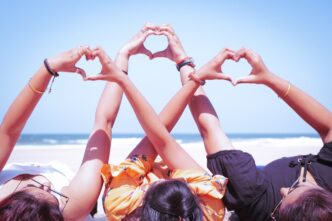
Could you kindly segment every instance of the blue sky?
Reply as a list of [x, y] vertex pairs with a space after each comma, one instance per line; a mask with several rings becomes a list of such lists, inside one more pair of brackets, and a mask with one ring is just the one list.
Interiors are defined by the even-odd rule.
[[[332, 4], [328, 1], [232, 1], [72, 1], [24, 1], [12, 0], [2, 2], [0, 6], [0, 44], [2, 49], [0, 71], [0, 118], [2, 118], [12, 101], [42, 63], [43, 59], [74, 47], [87, 44], [93, 47], [102, 45], [113, 59], [118, 49], [136, 33], [148, 21], [158, 24], [172, 24], [188, 54], [194, 58], [198, 67], [207, 62], [223, 48], [228, 47], [235, 49], [245, 46], [259, 53], [270, 70], [306, 91], [332, 111], [331, 87], [332, 77], [329, 67], [332, 63], [332, 37], [331, 14]], [[235, 87], [224, 81], [209, 81], [204, 87], [220, 117], [224, 130], [229, 133], [288, 133], [313, 133], [314, 131], [305, 123], [267, 87], [256, 85], [242, 85]], [[84, 82], [77, 76], [63, 72], [55, 82], [51, 94], [45, 94], [25, 128], [23, 133], [86, 133], [90, 131], [93, 123], [95, 108], [104, 85], [103, 82]], [[149, 60], [141, 55], [131, 57], [129, 71], [131, 78], [158, 113], [166, 103], [180, 88], [179, 75], [173, 63], [164, 59]], [[115, 133], [143, 132], [126, 98], [124, 99], [114, 129]], [[187, 109], [173, 132], [180, 133], [197, 133], [196, 127]], [[244, 61], [237, 64], [228, 61], [224, 67], [224, 71], [234, 76], [243, 76], [250, 72], [250, 67]], [[167, 41], [162, 37], [150, 37], [145, 44], [153, 52], [166, 47]], [[82, 61], [81, 66], [91, 73], [98, 73], [99, 65], [95, 62], [86, 64]]]

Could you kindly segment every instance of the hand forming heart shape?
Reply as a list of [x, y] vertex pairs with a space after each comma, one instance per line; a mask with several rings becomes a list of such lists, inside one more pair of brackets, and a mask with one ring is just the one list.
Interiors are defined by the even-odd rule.
[[[152, 24], [146, 24], [142, 29], [134, 38], [136, 38], [136, 46], [138, 46], [138, 50], [135, 51], [136, 54], [140, 53], [145, 54], [151, 59], [162, 57], [167, 58], [177, 63], [187, 56], [181, 43], [173, 28], [171, 26], [167, 25], [156, 26]], [[266, 68], [259, 56], [250, 50], [243, 48], [236, 52], [230, 49], [226, 49], [230, 54], [226, 55], [225, 59], [217, 60], [217, 64], [219, 61], [219, 68], [212, 67], [219, 73], [224, 75], [220, 78], [230, 81], [234, 85], [241, 83], [260, 83], [262, 80], [259, 74], [262, 70], [266, 70]], [[243, 58], [250, 64], [252, 69], [248, 76], [240, 77], [236, 79], [232, 79], [232, 77], [223, 73], [222, 68], [223, 65], [226, 60], [232, 60], [236, 62]], [[148, 37], [152, 35], [162, 35], [167, 37], [168, 43], [166, 49], [153, 53], [145, 47], [144, 43]], [[128, 44], [133, 43], [131, 40]]]
[[[223, 50], [209, 62], [200, 68], [197, 72], [203, 75], [204, 79], [222, 79], [230, 81], [234, 85], [242, 83], [264, 83], [265, 75], [268, 71], [261, 58], [251, 50], [243, 48], [237, 51], [234, 51], [230, 49], [225, 49]], [[139, 54], [145, 54], [151, 59], [162, 57], [167, 58], [177, 63], [187, 56], [182, 46], [181, 42], [170, 25], [166, 25], [156, 26], [152, 24], [147, 24], [127, 43], [119, 50], [119, 55], [125, 55], [127, 58], [132, 55]], [[246, 60], [252, 68], [249, 75], [238, 78], [234, 80], [231, 76], [224, 73], [222, 69], [226, 60], [232, 60], [237, 62], [242, 58]], [[73, 59], [72, 60], [67, 68], [67, 72], [78, 72], [84, 77], [86, 76], [84, 70], [75, 66], [75, 65], [80, 59], [82, 55], [86, 56], [87, 60], [93, 60], [95, 57], [94, 50], [91, 50], [87, 47], [83, 48], [79, 48], [78, 57], [72, 55]], [[144, 44], [147, 38], [152, 35], [166, 36], [168, 43], [166, 49], [153, 53], [147, 49]], [[102, 63], [102, 69], [100, 73], [103, 73], [104, 66]]]
[[143, 44], [146, 49], [151, 52], [152, 56], [152, 58], [154, 57], [156, 53], [166, 50], [168, 46], [169, 45], [168, 40], [166, 36], [153, 34], [147, 37]]

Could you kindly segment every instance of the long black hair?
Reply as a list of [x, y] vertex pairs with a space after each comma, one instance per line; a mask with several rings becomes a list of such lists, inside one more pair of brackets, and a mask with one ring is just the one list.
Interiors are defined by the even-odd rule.
[[173, 179], [155, 183], [148, 190], [145, 195], [143, 202], [141, 213], [141, 220], [158, 221], [177, 221], [181, 218], [182, 220], [189, 221], [202, 221], [202, 213], [199, 202], [196, 196], [192, 193], [190, 189], [186, 183], [182, 181]]

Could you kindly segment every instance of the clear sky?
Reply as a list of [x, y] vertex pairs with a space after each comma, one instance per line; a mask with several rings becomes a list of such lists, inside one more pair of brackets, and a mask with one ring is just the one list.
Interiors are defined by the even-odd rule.
[[[172, 24], [188, 54], [194, 58], [198, 67], [207, 62], [225, 46], [236, 50], [243, 46], [253, 49], [261, 55], [270, 70], [306, 91], [332, 111], [331, 87], [332, 77], [330, 68], [332, 63], [332, 13], [332, 3], [328, 1], [219, 1], [196, 1], [192, 0], [176, 1], [40, 1], [33, 0], [28, 1], [11, 0], [0, 2], [0, 47], [2, 52], [0, 56], [0, 118], [2, 118], [11, 103], [33, 74], [42, 64], [43, 59], [79, 45], [103, 46], [113, 59], [118, 49], [136, 33], [148, 21], [158, 24]], [[224, 81], [210, 81], [204, 86], [221, 119], [224, 130], [229, 133], [271, 133], [275, 132], [310, 133], [315, 132], [305, 123], [280, 99], [267, 87], [256, 85], [242, 85], [235, 87]], [[89, 133], [93, 124], [95, 108], [104, 84], [103, 82], [83, 82], [78, 75], [63, 73], [55, 81], [51, 94], [45, 94], [25, 128], [23, 133]], [[150, 60], [142, 55], [131, 57], [129, 71], [130, 77], [155, 109], [158, 113], [166, 103], [177, 91], [180, 87], [179, 75], [173, 63], [165, 59]], [[114, 129], [115, 133], [143, 132], [133, 112], [126, 99], [124, 99]], [[197, 129], [187, 109], [173, 132], [180, 133], [197, 133]], [[236, 77], [250, 73], [250, 66], [244, 61], [236, 65], [231, 62], [225, 63], [224, 70]], [[162, 37], [150, 37], [145, 44], [152, 52], [165, 48], [168, 42]], [[98, 73], [100, 68], [96, 61], [88, 64], [82, 62], [81, 66], [92, 74]]]

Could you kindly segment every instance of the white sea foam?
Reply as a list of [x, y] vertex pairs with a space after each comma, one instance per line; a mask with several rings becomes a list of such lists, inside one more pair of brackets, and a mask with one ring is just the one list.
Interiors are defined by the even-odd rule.
[[[316, 154], [323, 145], [321, 139], [308, 137], [293, 137], [289, 138], [266, 138], [232, 139], [232, 142], [235, 148], [252, 154], [258, 165], [264, 165], [276, 159], [287, 156], [291, 156], [311, 153]], [[116, 163], [128, 155], [131, 150], [140, 142], [141, 138], [113, 138], [111, 146], [111, 159], [114, 158]], [[66, 144], [54, 144], [28, 145], [17, 145], [14, 149], [28, 149], [35, 150], [56, 149], [60, 150], [67, 149], [65, 150], [76, 149], [84, 149], [87, 142], [84, 138], [75, 142]], [[199, 161], [202, 161], [206, 154], [202, 140], [191, 142], [183, 142], [180, 138], [178, 140], [181, 146], [195, 158]]]

